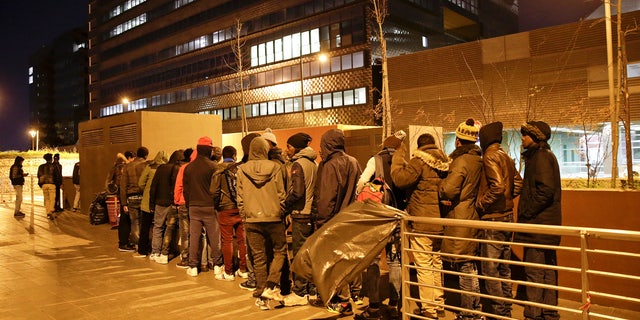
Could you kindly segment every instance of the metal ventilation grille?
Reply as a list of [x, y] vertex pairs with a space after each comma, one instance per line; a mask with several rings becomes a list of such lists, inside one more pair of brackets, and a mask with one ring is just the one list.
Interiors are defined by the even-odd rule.
[[134, 123], [130, 124], [122, 125], [120, 126], [110, 127], [109, 140], [111, 144], [116, 144], [136, 142], [137, 140], [137, 124]]
[[94, 130], [86, 131], [81, 132], [80, 139], [80, 144], [82, 147], [99, 146], [104, 144], [103, 133], [104, 129], [98, 129]]

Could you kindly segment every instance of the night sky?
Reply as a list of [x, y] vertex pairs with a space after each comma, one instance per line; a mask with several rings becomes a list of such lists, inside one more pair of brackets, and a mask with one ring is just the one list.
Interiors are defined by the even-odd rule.
[[[0, 35], [3, 46], [0, 56], [0, 150], [26, 150], [30, 148], [30, 137], [28, 133], [29, 99], [28, 95], [27, 72], [29, 58], [41, 45], [50, 44], [55, 38], [76, 27], [86, 27], [88, 12], [88, 1], [78, 0], [0, 0]], [[577, 21], [585, 12], [601, 3], [601, 0], [520, 0], [520, 26], [522, 31]]]

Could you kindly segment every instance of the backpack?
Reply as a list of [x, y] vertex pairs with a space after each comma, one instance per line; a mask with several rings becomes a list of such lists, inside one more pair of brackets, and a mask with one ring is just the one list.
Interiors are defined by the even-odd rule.
[[224, 188], [220, 184], [220, 189], [221, 195], [229, 198], [237, 207], [237, 196], [236, 185], [237, 177], [234, 169], [238, 166], [238, 163], [235, 163], [222, 170], [223, 171], [218, 174], [222, 175], [221, 180], [225, 182], [220, 183], [226, 183], [228, 192], [229, 193], [225, 192]]
[[376, 202], [395, 207], [396, 203], [395, 197], [391, 188], [385, 181], [382, 157], [378, 155], [374, 156], [376, 170], [375, 171], [374, 179], [366, 183], [362, 191], [357, 195], [357, 200], [363, 202], [368, 199]]

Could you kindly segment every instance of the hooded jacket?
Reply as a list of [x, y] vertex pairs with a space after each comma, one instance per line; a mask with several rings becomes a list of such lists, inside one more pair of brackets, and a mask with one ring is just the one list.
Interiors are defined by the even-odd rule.
[[312, 211], [315, 217], [317, 227], [320, 227], [340, 211], [345, 208], [355, 200], [356, 194], [357, 182], [362, 172], [358, 161], [353, 157], [345, 153], [344, 133], [338, 129], [331, 129], [324, 133], [321, 139], [321, 154], [323, 161], [318, 165], [317, 181], [316, 185]]
[[171, 206], [174, 202], [174, 189], [177, 175], [180, 168], [180, 162], [184, 159], [183, 150], [177, 150], [172, 153], [168, 163], [160, 165], [156, 170], [151, 183], [149, 195], [149, 207], [154, 209], [156, 205], [166, 207]]
[[210, 159], [213, 147], [204, 145], [196, 145], [197, 154], [196, 159], [185, 168], [183, 178], [183, 194], [187, 206], [208, 207], [213, 207], [214, 205], [212, 193], [210, 191], [211, 178], [213, 174], [217, 169], [217, 164]]
[[237, 187], [234, 192], [231, 184], [237, 185], [237, 173], [239, 164], [232, 161], [220, 163], [218, 169], [213, 175], [210, 187], [210, 191], [213, 195], [215, 207], [218, 210], [229, 210], [237, 208]]
[[25, 179], [25, 177], [23, 169], [23, 164], [24, 158], [19, 156], [18, 155], [15, 159], [14, 163], [10, 168], [10, 176], [11, 184], [14, 185], [24, 185]]
[[144, 191], [139, 187], [138, 182], [142, 173], [142, 172], [147, 165], [146, 159], [140, 157], [136, 157], [135, 159], [128, 163], [124, 166], [122, 175], [120, 183], [120, 202], [126, 205], [128, 196], [138, 195], [141, 196]]
[[62, 176], [58, 168], [54, 163], [48, 161], [45, 163], [40, 165], [38, 169], [37, 175], [38, 179], [38, 184], [41, 188], [45, 184], [53, 184], [57, 186], [61, 185], [62, 181], [61, 180]]
[[[184, 172], [185, 168], [192, 162], [196, 159], [197, 155], [197, 150], [194, 150], [190, 156], [189, 162], [181, 164], [180, 168], [176, 177], [176, 181], [174, 189], [174, 203], [178, 205], [185, 205], [186, 203], [183, 192], [184, 188], [183, 182]], [[185, 161], [188, 159], [184, 159]]]
[[284, 207], [285, 193], [283, 175], [281, 166], [268, 158], [269, 144], [263, 137], [256, 137], [251, 141], [249, 151], [249, 158], [247, 162], [239, 166], [237, 176], [237, 202], [240, 215], [245, 223], [281, 222], [284, 215]]
[[[523, 186], [518, 205], [518, 215], [517, 222], [522, 223], [555, 225], [561, 225], [562, 221], [561, 208], [561, 183], [558, 163], [556, 157], [551, 151], [549, 146], [546, 142], [541, 141], [531, 148], [526, 150], [522, 155], [525, 160], [525, 168], [523, 182]], [[558, 245], [562, 237], [554, 235], [520, 233], [516, 233], [515, 240], [541, 244]]]
[[128, 162], [126, 157], [121, 153], [117, 153], [115, 162], [108, 174], [106, 179], [105, 186], [108, 190], [110, 185], [117, 186], [116, 193], [119, 189], [124, 167]]
[[289, 186], [285, 203], [286, 212], [291, 213], [293, 218], [310, 218], [314, 195], [317, 176], [317, 165], [315, 161], [317, 158], [317, 153], [310, 147], [304, 147], [290, 159], [293, 163], [291, 167], [291, 174]]
[[[439, 189], [440, 200], [449, 200], [452, 206], [445, 206], [443, 214], [445, 218], [472, 220], [477, 220], [479, 219], [475, 209], [475, 203], [477, 195], [479, 183], [482, 176], [482, 161], [480, 148], [476, 144], [458, 146], [449, 156], [452, 160], [447, 177], [441, 183]], [[442, 252], [464, 255], [476, 256], [478, 244], [476, 241], [460, 239], [448, 239], [446, 238], [442, 240]], [[477, 230], [472, 228], [464, 228], [460, 227], [446, 226], [443, 233], [448, 236], [472, 239], [476, 238]], [[455, 262], [467, 261], [470, 259], [464, 258], [449, 257], [447, 256], [442, 259]]]
[[[449, 169], [450, 161], [446, 155], [434, 144], [428, 144], [419, 148], [414, 153], [409, 162], [405, 161], [405, 148], [403, 147], [397, 150], [392, 157], [391, 172], [391, 176], [396, 187], [403, 189], [407, 189], [409, 199], [406, 210], [410, 215], [422, 217], [441, 218], [438, 193], [438, 189], [442, 179], [446, 176]], [[413, 229], [428, 233], [442, 233], [443, 229], [442, 225], [414, 223]]]
[[156, 155], [152, 161], [148, 162], [148, 164], [143, 170], [138, 181], [138, 185], [143, 191], [143, 197], [141, 203], [141, 210], [145, 212], [151, 212], [155, 210], [155, 206], [150, 206], [149, 202], [150, 194], [150, 190], [153, 178], [157, 169], [160, 165], [165, 164], [167, 160], [164, 154], [164, 151], [159, 151]]
[[481, 180], [476, 203], [476, 208], [482, 220], [489, 220], [503, 217], [513, 213], [514, 204], [513, 199], [519, 195], [522, 187], [522, 179], [518, 171], [516, 170], [514, 161], [502, 148], [500, 144], [502, 140], [502, 126], [497, 124], [492, 123], [480, 129], [480, 141], [483, 153], [483, 168], [484, 172]]

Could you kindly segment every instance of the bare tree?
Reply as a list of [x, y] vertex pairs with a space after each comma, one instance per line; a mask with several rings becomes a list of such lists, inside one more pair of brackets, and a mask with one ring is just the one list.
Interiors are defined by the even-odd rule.
[[242, 38], [242, 31], [243, 23], [238, 19], [236, 19], [235, 28], [235, 38], [232, 44], [232, 49], [236, 60], [235, 62], [235, 66], [229, 66], [236, 71], [236, 81], [234, 90], [238, 95], [238, 99], [240, 103], [241, 110], [242, 136], [247, 135], [249, 131], [245, 106], [245, 89], [246, 91], [244, 70], [243, 49], [245, 42]]
[[631, 131], [631, 114], [629, 100], [628, 80], [626, 67], [628, 63], [626, 49], [626, 37], [630, 34], [636, 33], [639, 29], [637, 21], [634, 21], [634, 25], [622, 32], [622, 20], [620, 0], [618, 6], [617, 28], [618, 40], [618, 58], [617, 79], [618, 87], [616, 93], [616, 111], [621, 113], [619, 116], [624, 128], [627, 175], [627, 184], [628, 188], [635, 189], [632, 152]]
[[387, 49], [383, 26], [385, 19], [388, 14], [388, 5], [387, 0], [369, 0], [372, 6], [371, 14], [376, 24], [375, 34], [379, 40], [381, 53], [382, 75], [382, 86], [381, 99], [377, 107], [382, 113], [383, 138], [392, 135], [391, 103], [389, 93], [387, 58]]

